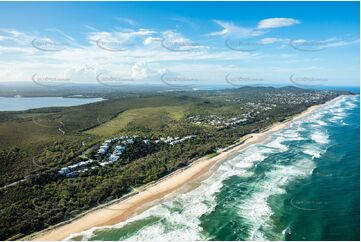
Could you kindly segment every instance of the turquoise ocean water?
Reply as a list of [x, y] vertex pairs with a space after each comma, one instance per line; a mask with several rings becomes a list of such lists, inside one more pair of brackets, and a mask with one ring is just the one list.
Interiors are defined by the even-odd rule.
[[222, 162], [218, 169], [197, 188], [189, 192], [177, 196], [154, 206], [142, 213], [126, 221], [114, 226], [91, 229], [75, 236], [84, 240], [359, 240], [360, 234], [360, 192], [360, 111], [359, 96], [347, 96], [332, 104], [328, 105], [300, 120], [294, 122], [287, 128], [273, 134], [260, 144], [253, 145]]

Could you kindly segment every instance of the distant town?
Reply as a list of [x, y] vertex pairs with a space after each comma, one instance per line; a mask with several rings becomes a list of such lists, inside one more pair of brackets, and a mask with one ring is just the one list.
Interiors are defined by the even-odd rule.
[[[178, 91], [163, 93], [142, 93], [123, 96], [121, 93], [103, 92], [101, 101], [78, 106], [34, 109], [16, 112], [0, 112], [0, 156], [4, 171], [0, 181], [3, 204], [12, 204], [13, 210], [3, 210], [3, 224], [10, 222], [8, 227], [4, 228], [0, 239], [19, 238], [66, 220], [98, 205], [128, 194], [135, 188], [143, 186], [166, 176], [179, 169], [190, 165], [193, 161], [203, 157], [211, 157], [221, 150], [226, 149], [242, 142], [245, 135], [262, 131], [277, 122], [281, 122], [305, 110], [312, 105], [324, 103], [340, 95], [350, 93], [339, 91], [309, 90], [289, 86], [280, 88], [266, 87], [244, 87], [235, 89], [188, 91]], [[20, 224], [24, 229], [15, 227]], [[40, 221], [33, 225], [33, 220]], [[47, 214], [42, 211], [52, 211]]]

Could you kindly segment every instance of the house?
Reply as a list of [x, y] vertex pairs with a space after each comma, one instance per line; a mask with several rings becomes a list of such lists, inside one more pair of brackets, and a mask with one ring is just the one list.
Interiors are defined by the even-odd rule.
[[125, 149], [125, 147], [120, 145], [116, 145], [118, 146], [115, 146], [115, 150], [118, 151], [124, 151]]
[[70, 168], [72, 170], [74, 170], [78, 168], [79, 167], [81, 166], [78, 164], [73, 164], [75, 165], [71, 165], [67, 167]]
[[106, 150], [104, 149], [99, 149], [97, 153], [101, 155], [104, 155], [106, 152]]
[[120, 155], [124, 152], [125, 148], [124, 146], [117, 145], [115, 148], [113, 153], [117, 154], [115, 155]]
[[88, 171], [88, 168], [84, 168], [86, 169], [83, 169], [79, 172], [84, 173]]
[[129, 144], [134, 144], [134, 142], [133, 138], [126, 138], [126, 140], [124, 140], [123, 139], [122, 144], [126, 145]]
[[114, 151], [113, 154], [120, 156], [124, 153], [121, 151]]
[[94, 162], [94, 160], [90, 159], [86, 161], [85, 162], [86, 165], [90, 164]]
[[181, 139], [178, 138], [180, 137], [176, 137], [174, 140], [169, 143], [170, 145], [174, 145], [178, 143], [181, 143], [189, 139], [196, 137], [195, 135], [188, 135], [190, 136], [186, 136]]
[[174, 141], [173, 141], [169, 143], [170, 145], [174, 145], [180, 142], [181, 141], [176, 140]]
[[71, 170], [67, 167], [62, 167], [64, 168], [60, 168], [62, 169], [58, 171], [58, 174], [62, 175], [66, 175], [66, 174], [71, 172]]
[[168, 143], [169, 143], [173, 141], [175, 139], [172, 137], [168, 136], [166, 140], [163, 142]]
[[109, 157], [109, 161], [114, 162], [119, 160], [119, 156], [113, 154]]
[[76, 172], [69, 172], [71, 173], [67, 173], [66, 176], [67, 177], [72, 178], [78, 176], [78, 173]]
[[134, 140], [131, 138], [129, 139], [128, 139], [125, 141], [129, 144], [134, 144]]
[[108, 152], [109, 146], [107, 145], [101, 145], [97, 153], [101, 155], [102, 155], [106, 154], [107, 150]]
[[[90, 160], [80, 162], [66, 167], [61, 168], [58, 172], [58, 173], [62, 175], [66, 175], [68, 177], [73, 177], [77, 175], [75, 174], [70, 174], [71, 173], [78, 173], [75, 171], [82, 167], [85, 167], [94, 162], [92, 159], [88, 159]], [[88, 169], [86, 168], [80, 171], [83, 172], [88, 171]], [[69, 173], [70, 175], [68, 175]]]

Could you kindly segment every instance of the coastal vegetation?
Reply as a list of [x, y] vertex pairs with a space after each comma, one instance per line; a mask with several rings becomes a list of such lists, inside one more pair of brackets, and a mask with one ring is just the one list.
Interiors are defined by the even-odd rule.
[[[322, 104], [344, 92], [307, 90], [291, 87], [280, 88], [262, 87], [245, 87], [237, 89], [217, 91], [183, 91], [167, 93], [140, 94], [136, 97], [110, 97], [105, 101], [80, 106], [63, 108], [46, 108], [17, 112], [0, 112], [0, 160], [2, 167], [0, 182], [0, 240], [17, 239], [69, 219], [89, 209], [114, 199], [119, 198], [132, 191], [134, 187], [138, 187], [154, 181], [190, 164], [198, 158], [205, 156], [213, 156], [216, 151], [240, 141], [247, 134], [261, 131], [276, 122], [281, 122], [313, 105]], [[181, 137], [190, 136], [194, 137], [173, 145], [162, 145], [151, 147], [144, 145], [134, 145], [126, 151], [124, 160], [108, 166], [100, 166], [71, 178], [58, 174], [59, 168], [74, 164], [95, 156], [95, 152], [104, 140], [127, 135], [156, 139], [160, 137]]]

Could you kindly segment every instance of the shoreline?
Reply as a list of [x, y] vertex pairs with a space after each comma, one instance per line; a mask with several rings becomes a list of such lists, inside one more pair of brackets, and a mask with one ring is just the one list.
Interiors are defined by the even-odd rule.
[[308, 108], [304, 111], [291, 117], [283, 122], [274, 124], [259, 133], [255, 133], [249, 134], [243, 137], [241, 142], [222, 149], [215, 156], [209, 157], [202, 157], [193, 162], [188, 166], [178, 170], [164, 177], [159, 180], [144, 186], [118, 199], [92, 209], [83, 213], [72, 219], [53, 226], [23, 238], [23, 240], [35, 240], [39, 241], [48, 240], [62, 240], [72, 235], [77, 234], [96, 227], [109, 226], [117, 224], [126, 220], [144, 211], [153, 205], [182, 192], [188, 191], [194, 188], [196, 183], [207, 178], [220, 163], [222, 160], [226, 159], [253, 144], [261, 142], [273, 133], [289, 126], [292, 122], [302, 118], [325, 106], [337, 101], [345, 95], [341, 95], [323, 104], [315, 105]]

